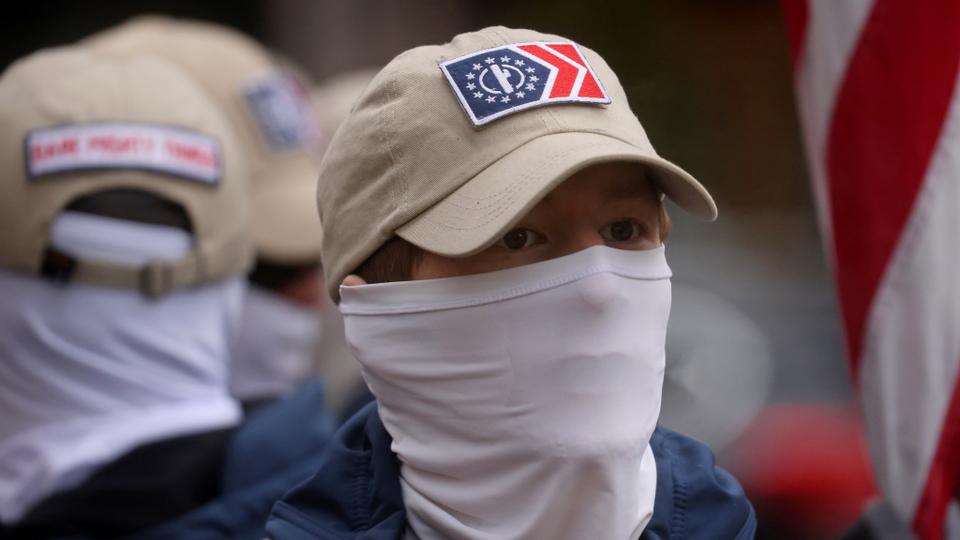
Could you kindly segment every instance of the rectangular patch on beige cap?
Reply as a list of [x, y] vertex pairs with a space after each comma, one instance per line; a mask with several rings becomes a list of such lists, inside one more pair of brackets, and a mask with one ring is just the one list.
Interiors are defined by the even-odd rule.
[[319, 135], [319, 129], [315, 124], [315, 118], [305, 90], [296, 78], [288, 74], [278, 72], [248, 85], [244, 90], [245, 97], [262, 133], [273, 151], [282, 151], [308, 148], [314, 145]]
[[222, 177], [222, 159], [220, 145], [216, 138], [176, 127], [155, 124], [120, 122], [95, 122], [65, 125], [35, 130], [28, 133], [25, 140], [25, 161], [29, 179], [36, 179], [51, 175], [85, 170], [110, 169], [133, 169], [162, 173], [211, 185], [217, 185]]
[[505, 45], [472, 53], [441, 63], [440, 67], [464, 110], [474, 126], [478, 127], [502, 117], [534, 107], [563, 103], [610, 104], [610, 99], [594, 71], [588, 64], [579, 48], [573, 42], [532, 42]]

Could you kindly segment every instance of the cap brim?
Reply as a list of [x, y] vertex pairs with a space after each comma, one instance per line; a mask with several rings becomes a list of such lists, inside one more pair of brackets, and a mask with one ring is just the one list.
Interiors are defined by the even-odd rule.
[[669, 198], [681, 208], [706, 221], [713, 221], [717, 216], [716, 205], [707, 190], [689, 174], [674, 164], [624, 141], [598, 133], [566, 132], [541, 136], [526, 143], [495, 162], [448, 196], [397, 230], [397, 235], [425, 250], [445, 256], [460, 257], [469, 256], [486, 248], [504, 234], [554, 188], [572, 175], [590, 165], [607, 162], [634, 162], [645, 165], [652, 179]]
[[319, 261], [322, 231], [316, 204], [316, 193], [317, 173], [316, 168], [308, 159], [295, 159], [283, 164], [271, 164], [269, 176], [257, 179], [252, 186], [253, 234], [257, 257], [278, 264], [303, 264]]

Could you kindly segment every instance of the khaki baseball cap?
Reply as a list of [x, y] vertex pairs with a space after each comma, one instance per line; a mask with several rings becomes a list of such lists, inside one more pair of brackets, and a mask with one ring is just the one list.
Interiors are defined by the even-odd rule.
[[648, 175], [675, 204], [707, 221], [716, 218], [716, 206], [707, 191], [691, 175], [657, 155], [634, 113], [614, 72], [596, 52], [558, 36], [500, 26], [459, 35], [445, 45], [419, 47], [398, 55], [374, 78], [333, 138], [321, 165], [317, 199], [325, 234], [322, 252], [328, 290], [335, 300], [342, 280], [395, 234], [429, 252], [454, 257], [469, 256], [490, 246], [560, 182], [591, 164], [618, 160], [643, 164]]
[[240, 143], [250, 171], [254, 242], [257, 257], [276, 264], [301, 264], [320, 260], [320, 225], [314, 201], [318, 161], [313, 152], [320, 136], [310, 102], [308, 84], [293, 70], [288, 69], [268, 50], [240, 32], [215, 24], [150, 15], [138, 17], [86, 39], [81, 44], [102, 53], [122, 57], [147, 53], [162, 57], [188, 72], [223, 110]]
[[158, 58], [110, 59], [72, 46], [37, 52], [11, 65], [0, 78], [0, 267], [10, 270], [40, 275], [50, 242], [50, 228], [57, 215], [79, 197], [114, 189], [138, 189], [182, 206], [191, 222], [193, 248], [181, 259], [133, 267], [86, 260], [71, 260], [68, 279], [98, 285], [139, 290], [152, 297], [175, 289], [246, 273], [251, 259], [246, 192], [246, 170], [237, 143], [219, 110], [185, 72]]

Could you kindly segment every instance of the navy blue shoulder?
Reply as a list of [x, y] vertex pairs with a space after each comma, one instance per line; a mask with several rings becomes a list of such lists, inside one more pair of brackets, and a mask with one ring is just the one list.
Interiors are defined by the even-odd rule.
[[324, 539], [337, 540], [392, 540], [400, 538], [405, 528], [406, 518], [399, 480], [399, 463], [390, 448], [392, 440], [380, 421], [374, 401], [363, 408], [342, 426], [325, 452], [320, 467], [313, 476], [292, 490], [275, 505], [267, 526], [267, 535], [276, 540]]
[[658, 477], [654, 513], [640, 540], [745, 540], [754, 538], [756, 528], [756, 518], [752, 507], [738, 482], [726, 471], [716, 466], [714, 456], [709, 448], [693, 439], [658, 426], [650, 442], [656, 460]]

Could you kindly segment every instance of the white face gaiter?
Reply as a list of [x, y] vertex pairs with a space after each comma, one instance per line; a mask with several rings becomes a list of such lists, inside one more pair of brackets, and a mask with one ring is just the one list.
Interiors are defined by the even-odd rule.
[[283, 396], [292, 392], [307, 378], [316, 359], [317, 347], [322, 335], [320, 309], [304, 308], [286, 300], [278, 294], [255, 287], [249, 287], [245, 296], [241, 326], [231, 367], [230, 380], [231, 394], [242, 400], [249, 400]]
[[629, 252], [599, 245], [562, 258], [492, 273], [445, 279], [340, 287], [347, 337], [378, 402], [380, 414], [401, 463], [401, 485], [408, 516], [408, 538], [502, 540], [528, 538], [621, 539], [637, 538], [652, 515], [656, 481], [655, 461], [648, 445], [659, 414], [664, 366], [664, 341], [670, 306], [670, 272], [662, 249]]
[[[139, 292], [73, 283], [62, 285], [19, 273], [0, 271], [0, 521], [13, 524], [38, 501], [56, 492], [77, 485], [102, 466], [139, 445], [163, 439], [230, 426], [239, 421], [239, 408], [227, 391], [228, 346], [236, 327], [245, 279], [240, 278], [192, 287], [154, 299], [144, 298]], [[149, 260], [178, 259], [190, 246], [190, 235], [181, 230], [65, 211], [53, 224], [50, 243], [62, 251], [88, 260], [137, 265]]]

